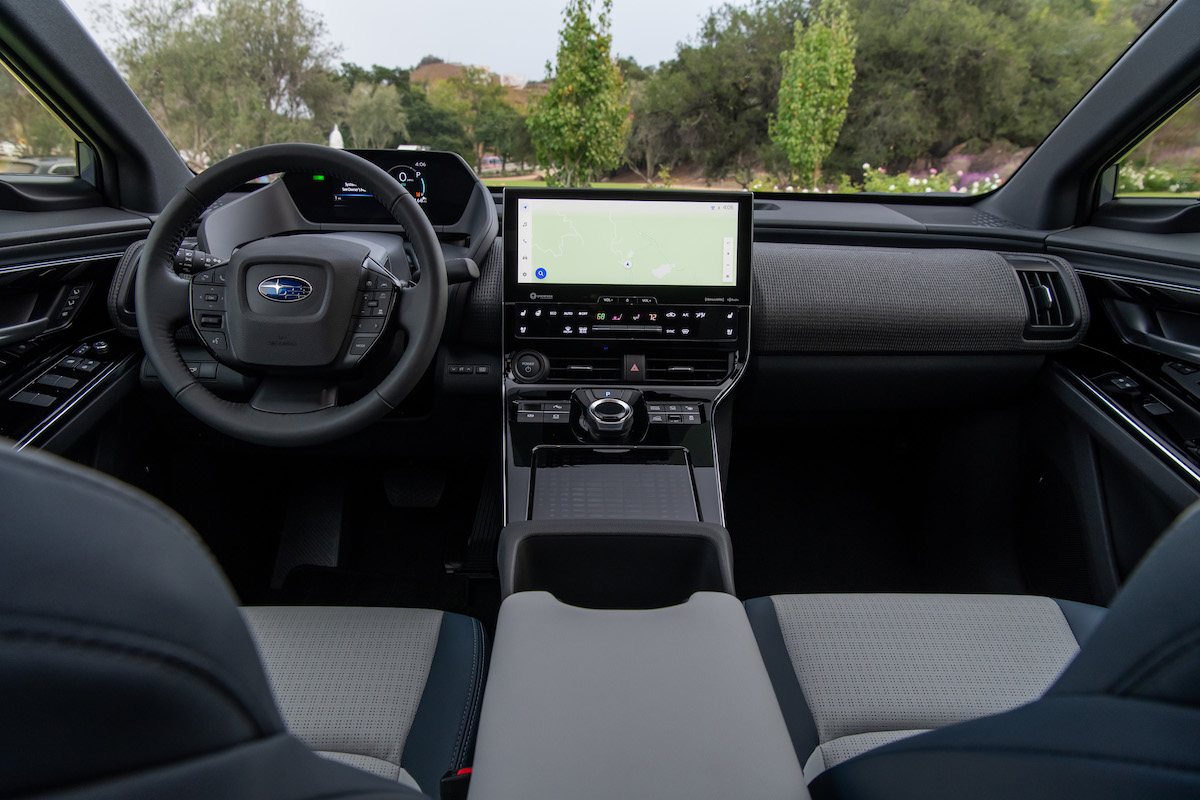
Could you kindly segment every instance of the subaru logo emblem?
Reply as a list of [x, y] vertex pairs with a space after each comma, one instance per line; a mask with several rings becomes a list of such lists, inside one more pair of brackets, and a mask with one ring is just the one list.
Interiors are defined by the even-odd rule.
[[275, 276], [262, 281], [258, 286], [258, 293], [269, 300], [280, 302], [295, 302], [305, 299], [312, 291], [312, 285], [303, 279], [292, 276]]

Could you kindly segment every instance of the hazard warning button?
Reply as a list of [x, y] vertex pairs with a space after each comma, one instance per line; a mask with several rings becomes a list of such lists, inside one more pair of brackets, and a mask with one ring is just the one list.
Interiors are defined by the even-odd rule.
[[626, 382], [635, 383], [643, 383], [645, 380], [645, 373], [646, 367], [644, 355], [624, 355], [624, 376]]

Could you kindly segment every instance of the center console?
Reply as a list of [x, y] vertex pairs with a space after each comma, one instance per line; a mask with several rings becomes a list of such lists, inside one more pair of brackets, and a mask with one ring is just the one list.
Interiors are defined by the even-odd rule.
[[729, 416], [720, 406], [747, 363], [751, 314], [752, 197], [749, 193], [505, 189], [503, 311], [505, 435], [505, 523], [498, 554], [502, 599], [469, 796], [493, 798], [651, 796], [692, 800], [737, 795], [807, 797], [803, 775], [749, 622], [734, 592], [731, 542], [723, 520], [719, 454]]
[[507, 189], [504, 198], [503, 342], [506, 419], [505, 521], [568, 519], [632, 519], [723, 523], [716, 426], [718, 407], [747, 362], [751, 307], [752, 194], [736, 192], [703, 192]]

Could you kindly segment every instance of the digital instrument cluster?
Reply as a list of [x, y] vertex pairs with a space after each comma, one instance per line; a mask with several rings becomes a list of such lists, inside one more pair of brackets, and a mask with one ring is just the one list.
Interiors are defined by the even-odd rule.
[[[463, 159], [454, 152], [411, 150], [349, 150], [383, 169], [405, 187], [420, 205], [433, 225], [453, 225], [463, 217], [478, 179]], [[284, 181], [302, 215], [308, 220], [318, 223], [369, 224], [394, 224], [394, 220], [367, 190], [336, 175], [317, 173], [290, 173], [284, 176]]]

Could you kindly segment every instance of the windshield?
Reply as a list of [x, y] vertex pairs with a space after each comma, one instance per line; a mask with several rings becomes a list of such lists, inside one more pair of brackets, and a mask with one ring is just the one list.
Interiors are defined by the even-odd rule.
[[276, 141], [310, 141], [350, 148], [416, 147], [458, 152], [490, 185], [722, 188], [801, 193], [859, 192], [982, 193], [1001, 185], [1169, 0], [772, 0], [714, 5], [708, 0], [537, 0], [508, 7], [478, 0], [431, 4], [326, 0], [69, 0], [191, 168], [198, 171], [236, 151]]

